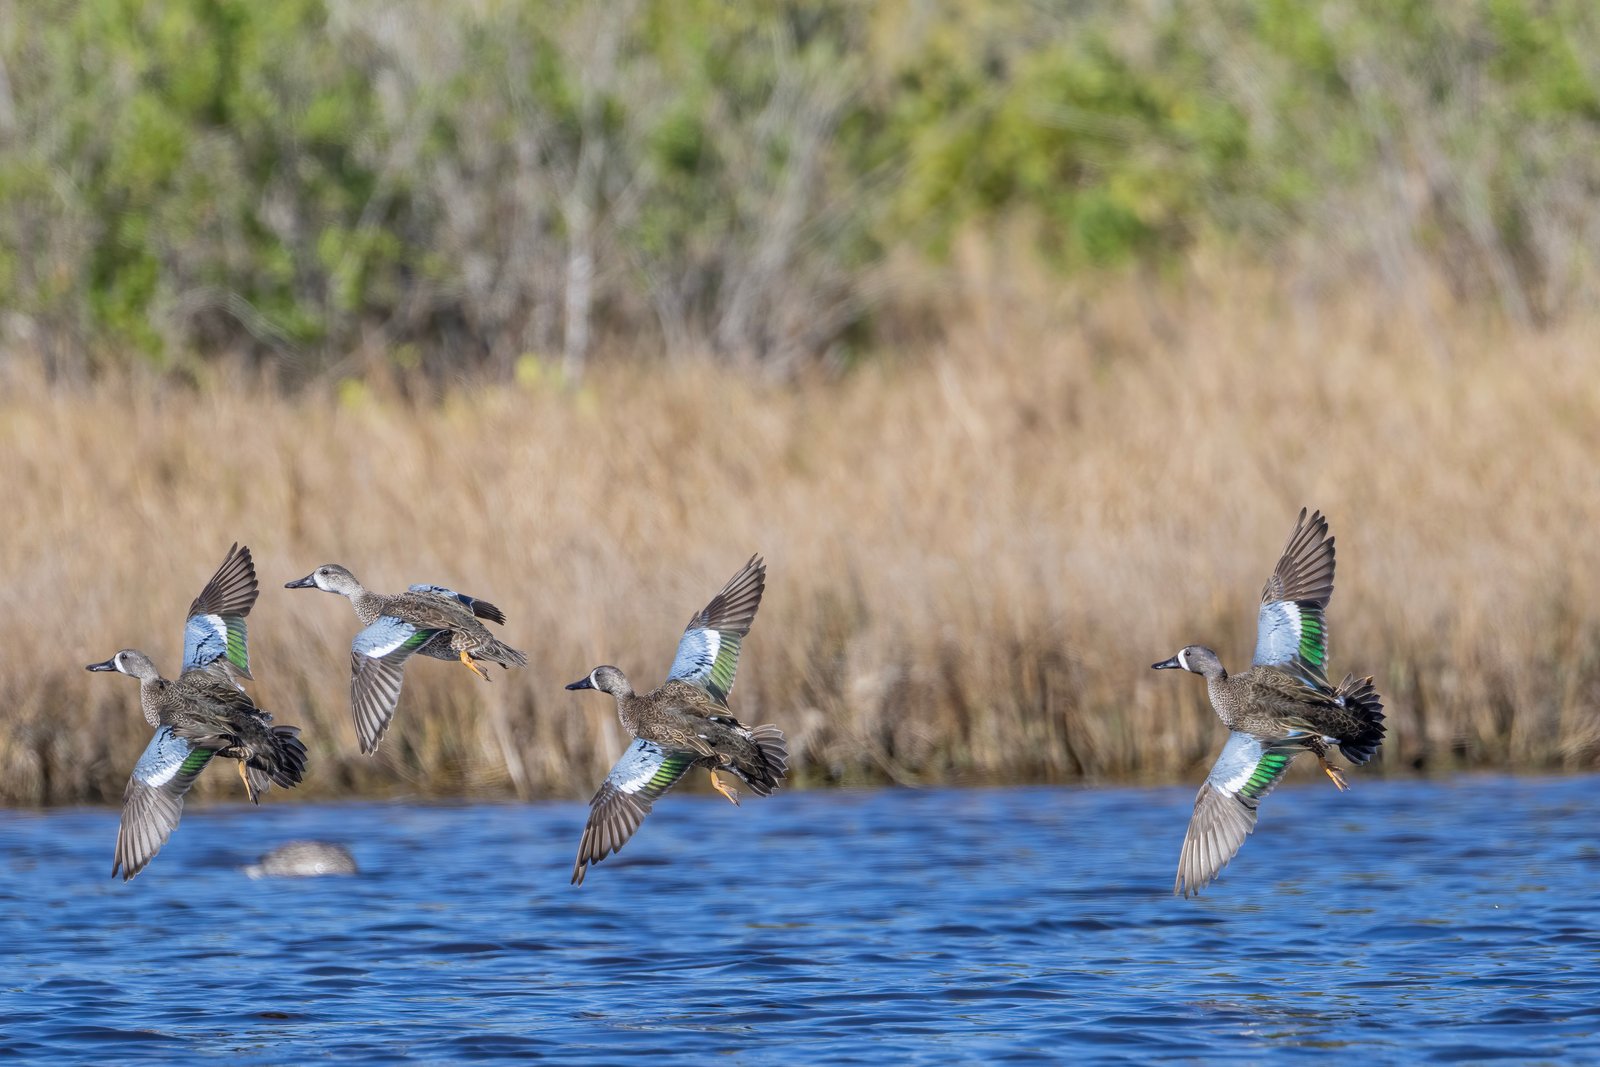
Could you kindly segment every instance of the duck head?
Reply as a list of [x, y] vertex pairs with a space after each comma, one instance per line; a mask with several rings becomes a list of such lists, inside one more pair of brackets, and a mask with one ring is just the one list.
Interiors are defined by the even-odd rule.
[[325, 564], [301, 579], [286, 583], [284, 588], [314, 588], [348, 597], [354, 597], [363, 591], [363, 587], [349, 570], [339, 564]]
[[632, 694], [632, 688], [622, 671], [614, 666], [604, 665], [596, 668], [587, 676], [566, 686], [567, 690], [593, 689], [617, 696], [624, 696]]
[[159, 673], [152, 661], [142, 652], [130, 649], [123, 649], [108, 660], [87, 665], [86, 669], [93, 672], [114, 671], [138, 678], [142, 681], [159, 679]]
[[1172, 669], [1180, 669], [1208, 677], [1225, 676], [1225, 672], [1218, 657], [1214, 651], [1203, 646], [1190, 645], [1185, 647], [1169, 659], [1153, 664], [1152, 668], [1157, 670]]

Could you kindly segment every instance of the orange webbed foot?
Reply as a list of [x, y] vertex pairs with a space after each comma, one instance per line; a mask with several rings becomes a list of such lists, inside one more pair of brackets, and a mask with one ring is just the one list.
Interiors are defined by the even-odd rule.
[[491, 680], [489, 675], [476, 666], [476, 665], [466, 651], [461, 651], [459, 654], [460, 661], [471, 671], [480, 678], [487, 682]]
[[1321, 763], [1323, 770], [1341, 792], [1349, 788], [1348, 783], [1342, 772], [1323, 759]]
[[248, 775], [246, 762], [240, 759], [237, 763], [238, 772], [245, 789], [247, 797], [254, 803], [259, 803], [258, 795], [252, 787]]
[[740, 806], [740, 797], [738, 791], [730, 783], [725, 783], [715, 770], [710, 770], [711, 783], [715, 789], [736, 806]]

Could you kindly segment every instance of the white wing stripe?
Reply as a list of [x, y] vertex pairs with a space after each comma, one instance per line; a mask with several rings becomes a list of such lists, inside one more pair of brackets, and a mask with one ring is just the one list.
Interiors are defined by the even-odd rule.
[[1231, 796], [1239, 793], [1250, 780], [1263, 754], [1263, 750], [1259, 741], [1247, 735], [1234, 733], [1230, 737], [1208, 778], [1218, 789]]
[[396, 650], [411, 636], [407, 634], [399, 634], [386, 644], [372, 645], [367, 647], [362, 650], [364, 654], [372, 658], [381, 658]]
[[1229, 794], [1236, 794], [1247, 784], [1251, 776], [1251, 770], [1247, 769], [1239, 772], [1232, 778], [1220, 783], [1223, 791]]
[[146, 784], [156, 787], [164, 786], [175, 777], [181, 765], [181, 762], [172, 762], [161, 767], [142, 779]]
[[417, 632], [416, 627], [391, 616], [382, 616], [358, 633], [352, 644], [353, 650], [370, 658], [382, 658], [397, 650]]
[[187, 741], [174, 735], [169, 727], [163, 726], [157, 730], [147, 748], [135, 765], [134, 777], [151, 786], [157, 787], [164, 786], [178, 774], [184, 761], [193, 749]]

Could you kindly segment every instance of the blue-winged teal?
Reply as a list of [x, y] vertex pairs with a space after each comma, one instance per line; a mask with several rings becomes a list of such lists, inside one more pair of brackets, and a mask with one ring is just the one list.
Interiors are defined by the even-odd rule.
[[718, 770], [729, 770], [760, 796], [770, 795], [787, 776], [788, 755], [784, 734], [773, 724], [747, 728], [732, 715], [726, 702], [736, 673], [741, 640], [749, 631], [764, 591], [765, 564], [755, 555], [702, 610], [691, 619], [681, 639], [667, 681], [651, 692], [636, 695], [621, 669], [602, 665], [566, 689], [596, 689], [614, 696], [621, 724], [635, 737], [593, 798], [570, 882], [581, 885], [588, 866], [621, 849], [651, 809], [653, 802], [672, 788], [691, 767], [708, 768], [713, 786], [733, 803], [739, 804], [739, 792], [718, 776]]
[[249, 551], [236, 545], [191, 607], [186, 627], [183, 669], [177, 680], [164, 680], [148, 656], [127, 648], [106, 661], [87, 666], [89, 671], [117, 671], [139, 679], [142, 711], [156, 733], [138, 761], [126, 787], [112, 873], [131, 879], [153, 858], [178, 825], [186, 792], [214, 755], [237, 760], [241, 779], [252, 803], [273, 783], [290, 788], [303, 780], [307, 753], [294, 726], [271, 726], [271, 716], [256, 706], [237, 684], [236, 676], [250, 677], [244, 619], [257, 597], [257, 584]]
[[312, 840], [298, 840], [284, 843], [260, 857], [257, 863], [244, 866], [243, 871], [249, 878], [278, 877], [312, 877], [359, 874], [354, 857], [346, 847], [336, 843]]
[[480, 618], [504, 625], [505, 615], [491, 603], [433, 584], [413, 584], [403, 594], [385, 595], [366, 590], [347, 568], [328, 563], [301, 579], [286, 583], [286, 588], [316, 588], [347, 597], [365, 627], [352, 641], [352, 713], [363, 753], [374, 753], [395, 711], [400, 694], [404, 662], [414, 654], [460, 662], [487, 682], [490, 677], [476, 666], [476, 660], [498, 663], [504, 668], [526, 666], [526, 655], [502, 642], [487, 630]]
[[1353, 764], [1367, 763], [1385, 736], [1383, 706], [1370, 677], [1358, 680], [1349, 674], [1336, 688], [1325, 677], [1328, 643], [1325, 609], [1332, 593], [1335, 560], [1334, 541], [1320, 512], [1308, 518], [1304, 508], [1264, 591], [1258, 617], [1258, 640], [1251, 669], [1230, 677], [1210, 648], [1189, 645], [1169, 659], [1153, 665], [1154, 669], [1183, 669], [1205, 677], [1212, 707], [1232, 733], [1199, 792], [1181, 853], [1174, 892], [1186, 896], [1200, 892], [1234, 856], [1256, 824], [1258, 806], [1300, 752], [1312, 751], [1339, 790], [1347, 787], [1343, 774], [1327, 762], [1330, 746], [1337, 746]]

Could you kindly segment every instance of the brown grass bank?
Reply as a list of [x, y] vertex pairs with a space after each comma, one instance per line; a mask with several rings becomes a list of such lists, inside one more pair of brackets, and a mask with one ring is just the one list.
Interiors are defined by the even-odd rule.
[[[1383, 767], [1593, 768], [1600, 759], [1600, 378], [1593, 360], [1597, 318], [1518, 333], [1465, 309], [1365, 290], [1311, 300], [1261, 274], [1199, 274], [1162, 296], [1128, 284], [1070, 298], [1037, 284], [954, 295], [948, 340], [924, 352], [884, 358], [841, 380], [775, 388], [701, 367], [599, 366], [580, 393], [531, 380], [520, 387], [461, 387], [425, 405], [347, 389], [291, 397], [226, 381], [198, 391], [139, 384], [52, 390], [12, 366], [0, 392], [0, 489], [7, 506], [0, 565], [0, 801], [20, 803], [115, 800], [147, 735], [130, 680], [85, 673], [82, 665], [132, 645], [175, 667], [183, 609], [234, 538], [252, 545], [264, 587], [251, 624], [258, 701], [305, 731], [315, 762], [303, 795], [393, 792], [586, 796], [623, 743], [609, 701], [560, 687], [604, 661], [651, 682], [664, 673], [683, 622], [753, 550], [770, 560], [768, 595], [744, 657], [734, 703], [746, 718], [780, 722], [791, 736], [802, 781], [1174, 780], [1199, 776], [1222, 740], [1197, 681], [1148, 671], [1185, 641], [1207, 641], [1238, 666], [1250, 653], [1255, 596], [1301, 503], [1325, 509], [1339, 541], [1339, 587], [1331, 609], [1334, 669], [1375, 672], [1391, 713]], [[357, 620], [342, 600], [279, 587], [323, 561], [341, 561], [378, 589], [436, 580], [495, 599], [531, 665], [484, 685], [448, 663], [415, 663], [393, 728], [377, 760], [358, 755], [347, 709], [348, 644]], [[232, 797], [231, 775], [202, 788]]]

